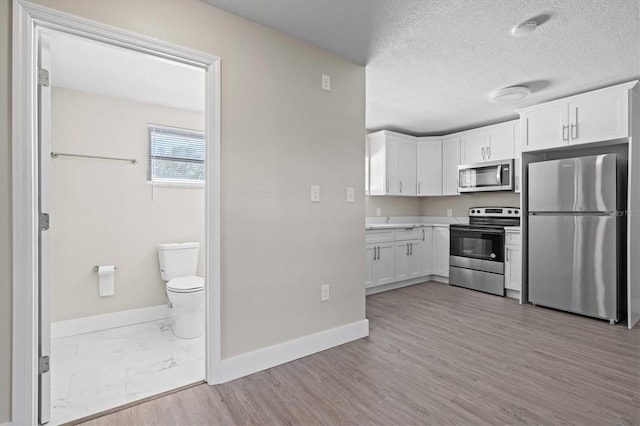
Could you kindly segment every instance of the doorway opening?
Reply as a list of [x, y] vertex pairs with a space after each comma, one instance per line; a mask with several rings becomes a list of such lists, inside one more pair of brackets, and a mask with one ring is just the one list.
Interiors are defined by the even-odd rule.
[[205, 302], [204, 286], [205, 230], [204, 69], [53, 30], [42, 31], [40, 38], [48, 38], [51, 59], [49, 78], [51, 124], [49, 144], [41, 137], [41, 209], [49, 213], [48, 248], [41, 248], [42, 268], [48, 268], [49, 310], [51, 329], [51, 424], [59, 424], [203, 380], [205, 376], [204, 354]]
[[[203, 379], [212, 384], [220, 374], [220, 223], [219, 58], [65, 14], [19, 0], [14, 4], [13, 143], [13, 239], [14, 243], [13, 364], [12, 414], [14, 424], [56, 423], [81, 417], [84, 413], [57, 419], [50, 414], [54, 387], [68, 390], [67, 396], [109, 379], [82, 377], [52, 381], [52, 374], [65, 364], [52, 353], [52, 340], [99, 332], [101, 337], [94, 346], [67, 342], [57, 354], [76, 355], [104, 352], [106, 340], [126, 336], [111, 353], [120, 362], [133, 346], [142, 364], [130, 367], [119, 364], [120, 371], [141, 375], [155, 371], [168, 371], [180, 365], [180, 356], [197, 360], [193, 374], [182, 374], [182, 382], [171, 383], [169, 389]], [[88, 52], [98, 51], [97, 44], [145, 56], [159, 64], [198, 71], [202, 77], [200, 82], [201, 126], [167, 120], [146, 120], [142, 133], [143, 149], [132, 156], [124, 152], [141, 148], [129, 140], [125, 131], [134, 114], [126, 112], [125, 101], [159, 106], [157, 102], [88, 91], [86, 87], [65, 87], [54, 76], [57, 36], [93, 44]], [[146, 364], [154, 348], [148, 338], [146, 344], [134, 343], [128, 326], [143, 323], [176, 342], [201, 340], [200, 349], [191, 354], [185, 349], [181, 355], [170, 354], [153, 365]], [[113, 235], [95, 234], [103, 227], [120, 236], [120, 250], [110, 250], [115, 257], [151, 234], [154, 220], [175, 233], [152, 242], [153, 247], [133, 265], [138, 253], [110, 260], [94, 251], [89, 268], [87, 256], [96, 247], [106, 249]], [[204, 334], [199, 336], [175, 330], [178, 307], [184, 307], [198, 280], [204, 294]], [[169, 193], [188, 199], [187, 193], [200, 193], [200, 230], [188, 231], [180, 218], [180, 201], [166, 202]], [[174, 215], [169, 221], [153, 216], [162, 209], [134, 204], [144, 197], [129, 192], [133, 180], [117, 182], [121, 178], [139, 179], [141, 175], [147, 202], [171, 205], [166, 210]], [[159, 254], [168, 250], [193, 253], [196, 246], [200, 251], [189, 271], [174, 267], [177, 263]], [[141, 386], [124, 401], [112, 399], [112, 405], [91, 409], [94, 413], [168, 390], [160, 387]], [[131, 220], [139, 212], [146, 213], [143, 235], [135, 235]], [[189, 149], [165, 151], [161, 144], [174, 140], [188, 140]], [[145, 279], [134, 271], [154, 271], [156, 286], [142, 284]], [[64, 285], [76, 283], [75, 289], [56, 294], [55, 281]], [[108, 88], [118, 71], [117, 65], [99, 85]], [[107, 109], [118, 110], [119, 120], [109, 123]], [[151, 68], [142, 67], [148, 81], [156, 77]], [[81, 61], [100, 60], [79, 54], [76, 45], [74, 51]], [[202, 311], [191, 309], [192, 317], [202, 318]], [[185, 109], [184, 105], [160, 105], [164, 108]], [[86, 361], [97, 371], [101, 361]], [[84, 271], [80, 275], [72, 276], [80, 263]], [[170, 275], [160, 271], [161, 264], [173, 271]], [[184, 91], [172, 94], [174, 102]], [[83, 234], [94, 236], [82, 243]], [[145, 339], [150, 332], [138, 330]], [[169, 77], [168, 87], [177, 87]], [[139, 87], [126, 93], [132, 97]], [[166, 314], [169, 299], [173, 308]], [[104, 393], [98, 399], [109, 399]], [[196, 158], [199, 150], [204, 158]]]

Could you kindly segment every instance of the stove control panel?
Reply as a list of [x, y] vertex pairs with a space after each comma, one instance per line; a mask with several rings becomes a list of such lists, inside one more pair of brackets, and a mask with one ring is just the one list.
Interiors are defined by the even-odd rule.
[[469, 209], [469, 216], [482, 217], [508, 217], [515, 218], [520, 217], [521, 212], [520, 208], [510, 207], [473, 207]]

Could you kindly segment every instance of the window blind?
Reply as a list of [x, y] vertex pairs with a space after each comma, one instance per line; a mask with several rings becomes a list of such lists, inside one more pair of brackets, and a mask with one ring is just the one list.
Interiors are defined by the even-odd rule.
[[147, 129], [149, 148], [147, 181], [152, 182], [183, 183], [204, 183], [204, 132], [194, 130], [171, 127], [152, 124], [148, 124]]

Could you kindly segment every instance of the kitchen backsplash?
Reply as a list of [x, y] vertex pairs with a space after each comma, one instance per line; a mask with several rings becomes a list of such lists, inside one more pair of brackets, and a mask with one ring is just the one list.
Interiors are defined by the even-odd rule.
[[427, 197], [421, 198], [421, 203], [420, 216], [447, 216], [447, 209], [451, 208], [453, 217], [459, 217], [468, 216], [468, 210], [472, 207], [495, 206], [516, 207], [520, 207], [520, 194], [512, 192], [491, 192], [487, 193], [472, 193], [455, 196], [439, 197]]

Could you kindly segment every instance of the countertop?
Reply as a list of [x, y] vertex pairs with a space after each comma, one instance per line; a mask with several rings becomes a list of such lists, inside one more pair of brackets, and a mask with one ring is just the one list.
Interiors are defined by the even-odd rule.
[[521, 227], [519, 226], [506, 226], [504, 227], [505, 231], [515, 231], [519, 232], [521, 231]]
[[365, 226], [366, 230], [393, 229], [404, 229], [424, 227], [429, 227], [433, 226], [440, 227], [449, 227], [449, 224], [441, 223], [388, 223], [386, 224], [369, 224]]

